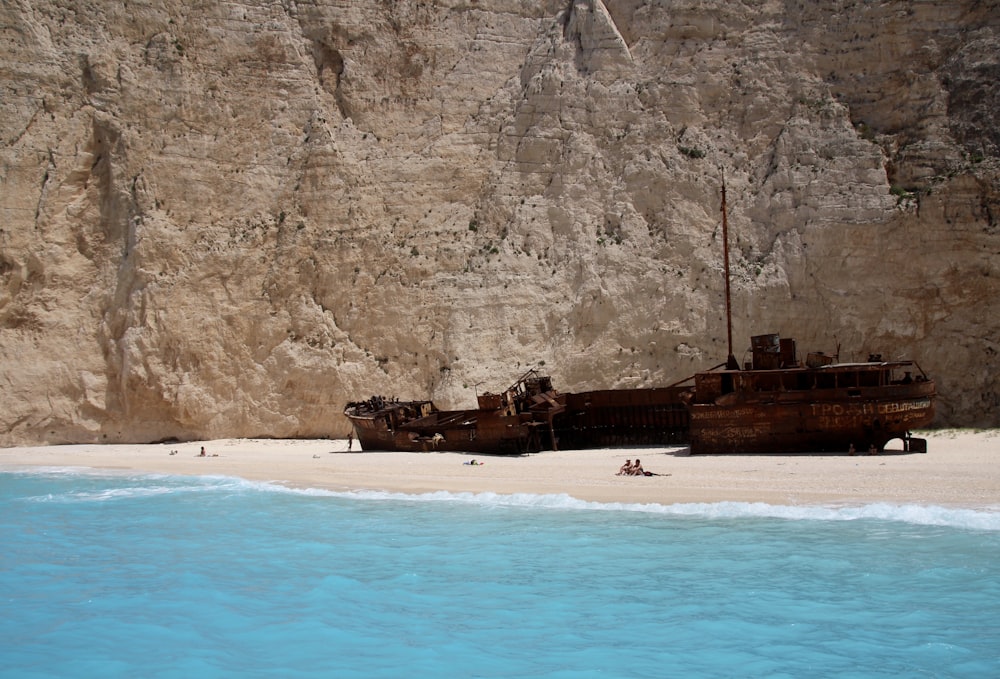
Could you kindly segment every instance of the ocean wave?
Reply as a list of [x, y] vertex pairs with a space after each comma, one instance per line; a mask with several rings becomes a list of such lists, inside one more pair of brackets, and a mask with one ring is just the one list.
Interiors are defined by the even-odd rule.
[[58, 480], [82, 480], [92, 482], [107, 480], [114, 482], [114, 487], [88, 487], [22, 498], [29, 502], [102, 502], [173, 494], [217, 492], [228, 489], [234, 491], [246, 490], [253, 485], [239, 478], [224, 476], [185, 476], [143, 472], [139, 473], [129, 470], [113, 470], [84, 467], [29, 467], [0, 467], [0, 473], [31, 476], [38, 478]]
[[362, 499], [384, 499], [402, 501], [448, 502], [495, 506], [575, 510], [636, 512], [652, 514], [720, 519], [763, 518], [808, 521], [845, 521], [872, 520], [893, 521], [917, 525], [946, 527], [971, 530], [1000, 531], [1000, 508], [980, 509], [954, 508], [931, 505], [900, 505], [881, 503], [854, 506], [774, 505], [766, 503], [732, 502], [660, 504], [628, 503], [606, 503], [581, 500], [567, 495], [551, 495], [435, 492], [416, 495], [369, 491], [357, 491], [349, 493], [332, 493], [341, 496]]
[[612, 511], [720, 519], [761, 518], [808, 521], [843, 521], [876, 520], [984, 531], [1000, 531], [1000, 507], [978, 509], [908, 504], [875, 503], [855, 506], [779, 505], [757, 502], [678, 503], [674, 504], [597, 502], [578, 499], [566, 494], [551, 494], [545, 495], [524, 493], [506, 494], [438, 491], [418, 494], [371, 490], [340, 491], [311, 488], [292, 488], [273, 483], [259, 482], [245, 482], [251, 486], [262, 491], [333, 497], [365, 501], [381, 501], [447, 503], [495, 507], [513, 507], [563, 510]]
[[607, 511], [718, 519], [764, 518], [797, 521], [846, 521], [875, 520], [980, 531], [1000, 531], [1000, 506], [977, 509], [931, 505], [876, 503], [861, 505], [779, 505], [757, 502], [678, 503], [674, 504], [599, 502], [582, 500], [566, 494], [510, 494], [437, 491], [417, 494], [375, 490], [339, 490], [291, 487], [276, 481], [254, 481], [235, 477], [208, 475], [194, 477], [75, 467], [27, 467], [0, 469], [4, 473], [20, 473], [52, 478], [81, 477], [115, 479], [116, 487], [73, 490], [62, 494], [51, 494], [24, 499], [36, 501], [102, 502], [120, 499], [171, 494], [217, 492], [261, 492], [337, 498], [359, 501], [385, 501], [415, 503], [444, 503], [493, 507], [576, 511]]

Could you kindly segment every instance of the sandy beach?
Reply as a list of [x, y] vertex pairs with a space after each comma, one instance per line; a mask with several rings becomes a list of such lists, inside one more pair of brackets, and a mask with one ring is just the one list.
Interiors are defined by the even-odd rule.
[[[478, 465], [467, 464], [474, 456], [456, 453], [400, 453], [348, 451], [347, 440], [224, 439], [216, 441], [135, 445], [73, 445], [0, 448], [0, 469], [28, 466], [81, 467], [188, 475], [223, 475], [300, 487], [342, 491], [375, 490], [413, 494], [436, 492], [563, 494], [586, 501], [666, 504], [732, 501], [792, 505], [857, 505], [877, 502], [1000, 509], [1000, 430], [938, 430], [919, 434], [929, 440], [927, 454], [890, 450], [878, 455], [688, 456], [684, 447], [649, 447], [547, 452], [521, 457], [478, 456]], [[623, 477], [615, 474], [625, 460], [639, 458], [652, 477]], [[203, 445], [209, 456], [197, 455]]]

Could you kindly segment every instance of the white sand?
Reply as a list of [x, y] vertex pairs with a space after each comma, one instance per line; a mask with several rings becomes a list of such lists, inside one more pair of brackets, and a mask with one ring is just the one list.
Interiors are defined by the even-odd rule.
[[[405, 493], [450, 492], [564, 494], [587, 501], [667, 504], [698, 502], [737, 501], [792, 505], [864, 504], [878, 502], [1000, 509], [1000, 431], [942, 430], [920, 434], [928, 439], [928, 453], [917, 455], [891, 450], [879, 455], [685, 456], [682, 446], [546, 452], [524, 457], [477, 457], [483, 466], [466, 465], [473, 455], [453, 453], [348, 453], [346, 440], [261, 440], [233, 439], [178, 444], [41, 446], [0, 449], [0, 466], [72, 466], [189, 475], [211, 474], [277, 482], [291, 486], [349, 490], [380, 490]], [[645, 469], [660, 475], [649, 477], [621, 477], [614, 475], [625, 459], [639, 456]], [[202, 444], [213, 457], [196, 457]]]

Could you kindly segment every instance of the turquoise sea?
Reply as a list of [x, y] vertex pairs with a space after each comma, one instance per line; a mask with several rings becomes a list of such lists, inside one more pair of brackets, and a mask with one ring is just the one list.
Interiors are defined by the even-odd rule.
[[399, 495], [298, 490], [229, 478], [118, 474], [76, 468], [0, 471], [0, 677], [25, 677], [993, 677], [1000, 676], [1000, 508], [990, 511], [883, 505], [849, 508], [793, 507], [732, 503], [697, 505], [601, 505], [559, 496]]

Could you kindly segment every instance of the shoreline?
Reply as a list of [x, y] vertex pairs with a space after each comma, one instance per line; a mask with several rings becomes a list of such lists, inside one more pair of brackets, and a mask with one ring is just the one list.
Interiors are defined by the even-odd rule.
[[[291, 487], [324, 489], [338, 492], [379, 491], [416, 495], [435, 492], [558, 495], [599, 503], [669, 504], [740, 502], [780, 505], [853, 506], [870, 504], [923, 505], [1000, 511], [1000, 430], [949, 430], [919, 432], [928, 442], [928, 453], [910, 453], [892, 449], [878, 455], [823, 454], [687, 456], [685, 445], [541, 452], [523, 457], [484, 456], [459, 453], [408, 453], [347, 451], [348, 440], [228, 439], [200, 442], [152, 444], [85, 444], [0, 448], [0, 471], [14, 467], [73, 467], [181, 475], [219, 475], [280, 484]], [[615, 476], [624, 460], [638, 458], [653, 477]], [[198, 457], [202, 445], [210, 456]], [[464, 464], [475, 458], [483, 465]]]

